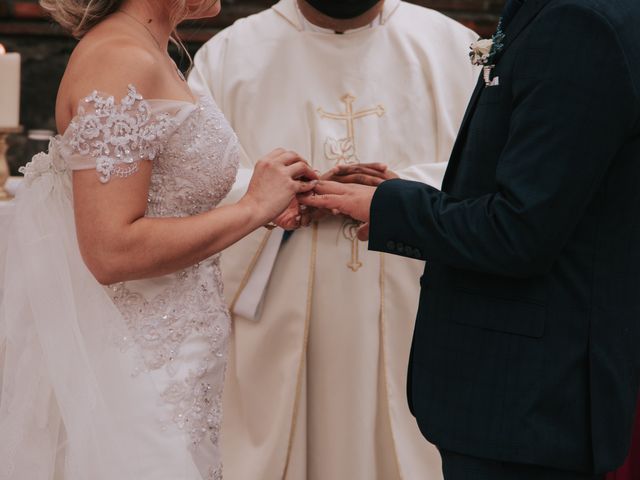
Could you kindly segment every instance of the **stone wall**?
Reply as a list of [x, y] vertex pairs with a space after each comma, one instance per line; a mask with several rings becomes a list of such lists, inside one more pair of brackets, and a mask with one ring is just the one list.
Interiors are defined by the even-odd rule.
[[[0, 0], [0, 42], [6, 46], [7, 50], [22, 53], [21, 121], [25, 128], [25, 134], [10, 137], [11, 148], [8, 155], [13, 175], [17, 173], [18, 167], [26, 161], [28, 149], [26, 131], [32, 129], [46, 129], [55, 130], [54, 109], [57, 88], [70, 53], [76, 42], [44, 17], [36, 0]], [[439, 10], [470, 27], [483, 36], [490, 35], [494, 29], [504, 0], [413, 0], [414, 3]], [[215, 19], [183, 25], [180, 34], [193, 54], [203, 42], [238, 18], [257, 12], [274, 4], [275, 0], [223, 0], [223, 13]]]

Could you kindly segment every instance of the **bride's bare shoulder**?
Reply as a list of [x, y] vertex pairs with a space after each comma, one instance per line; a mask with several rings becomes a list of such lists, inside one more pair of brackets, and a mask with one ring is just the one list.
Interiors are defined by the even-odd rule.
[[91, 31], [78, 43], [71, 56], [59, 89], [56, 108], [59, 130], [63, 130], [71, 119], [80, 100], [95, 90], [113, 95], [117, 98], [123, 98], [128, 92], [128, 85], [132, 84], [149, 98], [153, 98], [158, 87], [157, 79], [162, 74], [163, 66], [158, 54], [124, 32], [107, 28], [109, 25], [100, 25]]

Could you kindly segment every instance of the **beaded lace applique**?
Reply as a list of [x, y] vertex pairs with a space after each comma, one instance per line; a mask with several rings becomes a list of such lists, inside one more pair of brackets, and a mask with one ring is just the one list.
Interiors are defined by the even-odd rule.
[[[130, 289], [125, 282], [110, 286], [110, 295], [122, 313], [132, 338], [123, 338], [120, 342], [125, 349], [133, 342], [138, 348], [142, 358], [140, 368], [147, 370], [165, 369], [172, 378], [177, 374], [175, 361], [179, 362], [180, 348], [187, 337], [194, 334], [205, 340], [208, 346], [206, 351], [185, 376], [178, 376], [161, 393], [161, 398], [171, 406], [171, 421], [188, 434], [195, 449], [207, 435], [214, 445], [218, 444], [222, 416], [221, 401], [223, 381], [223, 376], [213, 374], [215, 370], [223, 372], [224, 368], [215, 368], [226, 361], [227, 343], [230, 321], [229, 313], [222, 300], [222, 286], [219, 280], [219, 256], [179, 272], [177, 281], [172, 284], [171, 288], [150, 299]], [[139, 369], [132, 374], [140, 374]]]
[[136, 90], [133, 85], [129, 85], [127, 95], [117, 104], [113, 96], [106, 97], [95, 91], [84, 99], [78, 110], [78, 114], [69, 125], [70, 136], [69, 143], [74, 153], [90, 156], [94, 159], [101, 183], [107, 183], [113, 176], [128, 177], [137, 171], [137, 162], [143, 160], [153, 160], [162, 152], [165, 140], [176, 124], [176, 120], [166, 113], [152, 115], [150, 106]]
[[209, 471], [207, 480], [223, 480], [223, 474], [222, 467], [217, 468], [215, 469], [212, 467]]

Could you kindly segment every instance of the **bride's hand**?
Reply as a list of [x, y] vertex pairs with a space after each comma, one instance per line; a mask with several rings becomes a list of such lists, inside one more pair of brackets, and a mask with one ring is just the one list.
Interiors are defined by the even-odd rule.
[[245, 204], [257, 215], [261, 222], [266, 224], [282, 214], [296, 199], [297, 194], [311, 191], [315, 185], [318, 178], [317, 174], [297, 153], [281, 149], [277, 149], [272, 152], [257, 162], [247, 192], [241, 200]]

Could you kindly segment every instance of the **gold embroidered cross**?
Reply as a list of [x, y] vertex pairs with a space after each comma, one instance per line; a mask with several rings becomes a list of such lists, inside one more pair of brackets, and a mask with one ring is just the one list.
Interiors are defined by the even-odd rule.
[[354, 272], [357, 272], [363, 265], [359, 258], [359, 241], [357, 237], [357, 232], [362, 223], [347, 218], [343, 226], [343, 234], [347, 240], [351, 241], [351, 259], [346, 266]]
[[[381, 117], [385, 114], [385, 108], [381, 105], [377, 105], [376, 107], [356, 112], [353, 107], [356, 97], [346, 93], [340, 100], [346, 105], [346, 113], [327, 113], [322, 107], [317, 110], [321, 118], [325, 118], [335, 120], [345, 121], [347, 128], [347, 137], [338, 141], [343, 147], [343, 151], [346, 147], [352, 151], [348, 156], [351, 158], [356, 158], [355, 147], [355, 120], [374, 115]], [[340, 161], [344, 155], [333, 154], [327, 158]]]

